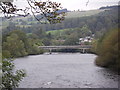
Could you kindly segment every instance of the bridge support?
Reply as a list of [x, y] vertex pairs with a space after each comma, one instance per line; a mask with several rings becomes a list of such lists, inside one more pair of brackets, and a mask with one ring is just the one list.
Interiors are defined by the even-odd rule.
[[86, 53], [86, 49], [80, 49], [81, 54], [82, 53]]
[[85, 49], [84, 50], [83, 48], [82, 53], [85, 53]]
[[52, 54], [52, 49], [49, 49], [50, 54]]

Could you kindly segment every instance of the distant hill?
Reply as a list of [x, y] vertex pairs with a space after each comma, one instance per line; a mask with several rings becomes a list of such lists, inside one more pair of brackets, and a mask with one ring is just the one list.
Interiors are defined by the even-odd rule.
[[98, 9], [94, 10], [84, 11], [73, 11], [67, 12], [67, 14], [66, 18], [76, 18], [89, 16], [97, 14], [104, 11], [104, 9], [100, 10], [96, 10]]
[[[3, 31], [3, 35], [6, 34], [11, 31], [16, 30], [21, 30], [25, 32], [26, 33], [36, 33], [38, 31], [42, 30], [46, 32], [46, 33], [50, 35], [50, 34], [56, 37], [57, 37], [57, 39], [61, 38], [61, 34], [62, 35], [62, 39], [64, 39], [71, 35], [82, 37], [84, 37], [86, 35], [88, 36], [94, 34], [95, 38], [97, 38], [97, 39], [106, 33], [110, 30], [114, 28], [118, 27], [119, 20], [118, 15], [118, 10], [120, 10], [120, 9], [114, 9], [110, 8], [112, 9], [100, 9], [96, 10], [82, 11], [71, 11], [67, 12], [67, 14], [66, 18], [62, 23], [54, 24], [40, 24], [35, 18], [31, 16], [27, 17], [23, 18], [25, 17], [18, 18], [17, 16], [16, 20], [13, 21], [9, 23], [9, 26], [8, 28], [4, 28]], [[4, 22], [4, 25], [8, 25], [7, 23], [9, 22]], [[6, 27], [4, 26], [2, 25], [2, 27]]]
[[[81, 17], [84, 17], [94, 15], [104, 11], [104, 9], [100, 10], [99, 9], [86, 11], [68, 11], [67, 9], [63, 9], [56, 12], [59, 13], [65, 12], [66, 14], [66, 18], [74, 18], [79, 17], [77, 18]], [[20, 19], [25, 20], [25, 21], [30, 18], [35, 18], [33, 16], [29, 16], [27, 17], [17, 17], [13, 20]], [[34, 21], [38, 21], [36, 20], [34, 19]], [[40, 15], [37, 16], [40, 17]], [[29, 20], [29, 22], [30, 22], [30, 21]]]
[[[33, 16], [23, 17], [16, 17], [9, 21], [10, 20], [4, 20], [2, 24], [2, 26], [0, 26], [0, 27], [5, 28], [9, 25], [9, 22], [11, 22], [16, 26], [19, 28], [20, 28], [26, 32], [30, 31], [29, 32], [31, 33], [35, 27], [40, 27], [47, 31], [54, 30], [58, 30], [70, 28], [82, 27], [83, 25], [88, 24], [89, 27], [91, 27], [90, 29], [94, 31], [96, 30], [94, 29], [100, 30], [96, 28], [101, 27], [102, 27], [106, 25], [107, 23], [109, 24], [111, 24], [107, 22], [116, 23], [118, 20], [116, 18], [118, 14], [117, 15], [118, 10], [117, 9], [113, 9], [113, 8], [117, 8], [119, 6], [111, 6], [107, 7], [101, 7], [101, 8], [96, 10], [80, 11], [69, 11], [66, 9], [65, 9], [58, 11], [58, 13], [65, 12], [67, 13], [65, 21], [62, 22], [64, 23], [53, 25], [51, 24], [50, 26], [49, 24], [45, 25], [43, 24], [42, 26]], [[114, 20], [114, 22], [111, 22], [111, 19], [114, 18], [112, 21]], [[112, 9], [107, 9], [110, 8]], [[116, 14], [113, 14], [114, 13]]]
[[[116, 5], [112, 6], [100, 7], [100, 8], [95, 10], [81, 11], [72, 11], [65, 9], [59, 10], [58, 13], [65, 12], [67, 13], [66, 18], [71, 18], [82, 17], [94, 15], [104, 11], [107, 9], [112, 9], [120, 7], [120, 5], [118, 6], [119, 5]], [[26, 17], [20, 17], [20, 16], [13, 18], [13, 20], [20, 19], [25, 20], [25, 21], [30, 18], [33, 17], [31, 18], [35, 18], [31, 15], [30, 15]], [[38, 16], [39, 16], [39, 15], [38, 14]], [[0, 16], [0, 18], [1, 18], [1, 17]], [[4, 20], [4, 19], [3, 18], [3, 20]]]
[[[26, 17], [19, 17], [21, 16], [15, 17], [11, 20], [8, 20], [4, 18], [3, 20], [2, 18], [3, 22], [3, 26], [2, 24], [3, 28], [9, 25], [9, 22], [11, 22], [15, 23], [20, 26], [21, 26], [24, 21], [26, 22], [26, 25], [23, 26], [29, 26], [34, 24], [38, 24], [39, 22], [31, 15], [30, 15]], [[82, 11], [70, 11], [66, 9], [61, 9], [63, 10], [59, 10], [58, 13], [65, 12], [66, 12], [66, 18], [77, 18], [89, 16], [97, 14], [104, 11], [104, 9], [100, 10], [96, 10]], [[37, 16], [40, 17], [40, 15]]]
[[99, 10], [104, 9], [115, 9], [119, 7], [120, 7], [120, 5], [115, 5], [113, 6], [108, 6], [99, 8]]
[[120, 5], [113, 5], [115, 6], [110, 6], [102, 7], [98, 9], [94, 10], [82, 11], [73, 11], [67, 12], [67, 14], [66, 18], [73, 18], [82, 17], [95, 15], [110, 9], [116, 9], [120, 8]]
[[[100, 10], [99, 9], [97, 10], [96, 8], [96, 10], [82, 11], [69, 11], [66, 9], [61, 9], [63, 10], [59, 10], [58, 13], [65, 12], [66, 14], [66, 18], [78, 18], [76, 17], [80, 18], [78, 17], [84, 17], [94, 15], [104, 11], [104, 9]], [[31, 18], [35, 18], [32, 16], [29, 16], [25, 17], [16, 17], [12, 20], [18, 20], [22, 19], [22, 20], [26, 21], [28, 20], [27, 19]], [[35, 19], [33, 19], [32, 22], [35, 21], [38, 21]], [[40, 17], [40, 15], [37, 16]], [[28, 21], [29, 22], [30, 22], [30, 20]], [[38, 22], [36, 22], [36, 23], [37, 23]]]
[[69, 11], [67, 9], [63, 9], [56, 12], [59, 13], [65, 12], [65, 13]]

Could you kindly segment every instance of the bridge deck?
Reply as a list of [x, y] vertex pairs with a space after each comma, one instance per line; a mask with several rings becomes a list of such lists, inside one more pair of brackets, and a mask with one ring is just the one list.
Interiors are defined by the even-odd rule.
[[73, 46], [39, 46], [39, 48], [48, 49], [89, 49], [93, 46], [91, 45], [75, 45]]

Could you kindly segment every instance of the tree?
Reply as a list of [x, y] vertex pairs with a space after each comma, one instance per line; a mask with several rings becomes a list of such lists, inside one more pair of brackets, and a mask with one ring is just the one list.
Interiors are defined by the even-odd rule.
[[[16, 73], [13, 71], [14, 67], [14, 64], [11, 62], [14, 61], [10, 58], [24, 56], [30, 54], [28, 55], [33, 54], [38, 54], [43, 53], [43, 50], [42, 49], [38, 49], [38, 46], [43, 44], [41, 42], [40, 40], [35, 38], [36, 39], [31, 38], [27, 39], [26, 37], [27, 37], [25, 33], [21, 31], [17, 30], [15, 30], [7, 34], [6, 37], [2, 37], [4, 38], [3, 41], [2, 56], [0, 57], [3, 57], [2, 62], [2, 72], [3, 70], [2, 74], [0, 73], [1, 76], [0, 81], [2, 77], [2, 83], [0, 83], [0, 88], [3, 87], [1, 88], [9, 89], [18, 87], [19, 83], [23, 78], [24, 76], [25, 78], [25, 74], [24, 70], [17, 70]], [[1, 63], [0, 65], [1, 66]], [[1, 71], [1, 68], [0, 69]]]
[[120, 43], [118, 39], [118, 29], [114, 29], [116, 30], [113, 30], [108, 33], [98, 42], [97, 51], [98, 56], [96, 60], [96, 65], [106, 67], [115, 69], [120, 70], [120, 59], [119, 54], [120, 52], [118, 46]]
[[1, 87], [7, 90], [8, 89], [9, 90], [13, 88], [18, 87], [19, 83], [22, 79], [24, 77], [25, 77], [26, 74], [25, 74], [24, 70], [18, 70], [15, 72], [13, 72], [14, 64], [13, 64], [11, 59], [5, 59], [4, 57], [2, 64], [2, 84], [0, 86]]
[[83, 37], [88, 36], [90, 36], [92, 34], [90, 30], [89, 31], [89, 27], [85, 24], [81, 29], [81, 34], [82, 32]]
[[[25, 8], [27, 9], [22, 10], [24, 9], [19, 9], [15, 6], [17, 5], [13, 5], [13, 0], [9, 0], [9, 3], [8, 0], [4, 0], [0, 1], [0, 9], [6, 18], [11, 18], [15, 16], [21, 16], [25, 17], [29, 15], [28, 10], [31, 10], [32, 13], [36, 19], [42, 23], [45, 21], [46, 21], [45, 23], [47, 22], [55, 24], [53, 23], [59, 23], [64, 20], [65, 12], [59, 10], [63, 9], [61, 8], [61, 4], [59, 3], [49, 1], [43, 2], [40, 1], [38, 2], [34, 0], [27, 0], [27, 1], [29, 5], [30, 6]], [[19, 82], [25, 75], [22, 70], [17, 71], [15, 75], [13, 72], [13, 69], [14, 65], [12, 64], [10, 59], [3, 58], [3, 80], [2, 87], [4, 88], [8, 88], [6, 89], [17, 87]], [[18, 46], [14, 47], [18, 49], [20, 44], [22, 48], [21, 50], [24, 52], [23, 48], [25, 45], [24, 46], [24, 41], [19, 39], [19, 36], [16, 34], [10, 34], [12, 35], [7, 38], [7, 41], [9, 42], [5, 42], [7, 48], [7, 45], [12, 46], [12, 45], [9, 41], [9, 39], [12, 43], [13, 41], [13, 45], [19, 44]], [[7, 52], [8, 54], [7, 53], [7, 58], [9, 57], [10, 53], [10, 52], [6, 50], [5, 53]], [[35, 16], [38, 14], [42, 15], [41, 16], [40, 18]], [[22, 14], [18, 12], [23, 12]], [[18, 42], [19, 43], [14, 43], [14, 42]], [[15, 54], [14, 51], [13, 53]], [[44, 21], [42, 21], [43, 19]], [[7, 43], [9, 44], [6, 44]], [[18, 52], [17, 53], [18, 55]]]
[[47, 38], [44, 38], [42, 42], [45, 46], [47, 46], [51, 45], [51, 40]]
[[[46, 23], [59, 23], [64, 20], [65, 12], [59, 12], [62, 8], [61, 9], [61, 4], [59, 3], [49, 1], [43, 2], [40, 1], [38, 2], [34, 0], [27, 0], [28, 3], [30, 7], [26, 7], [26, 9], [25, 10], [21, 9], [19, 9], [15, 6], [17, 5], [13, 5], [13, 0], [3, 0], [1, 1], [0, 2], [0, 11], [2, 11], [2, 12], [7, 19], [11, 18], [15, 16], [23, 16], [25, 17], [29, 15], [29, 12], [26, 12], [30, 9], [34, 17], [41, 23], [45, 22]], [[16, 33], [14, 33], [12, 34], [8, 37], [7, 38], [5, 43], [4, 41], [4, 47], [8, 49], [3, 52], [6, 53], [7, 51], [7, 55], [6, 58], [3, 59], [3, 65], [2, 72], [3, 70], [2, 77], [2, 85], [1, 83], [0, 87], [8, 89], [18, 87], [18, 84], [25, 75], [25, 73], [21, 70], [16, 71], [15, 75], [13, 71], [14, 65], [11, 61], [11, 59], [5, 59], [8, 58], [10, 54], [14, 56], [21, 56], [22, 54], [26, 54], [26, 52], [24, 48], [25, 47], [23, 38], [22, 41]], [[38, 14], [40, 14], [41, 17], [39, 18], [35, 16]], [[37, 47], [34, 43], [33, 47], [36, 48], [36, 49], [33, 50], [37, 50], [37, 49]], [[21, 11], [22, 13], [22, 14], [20, 13]], [[8, 48], [9, 47], [11, 48]]]
[[24, 47], [25, 47], [23, 41], [19, 39], [18, 35], [14, 33], [12, 33], [9, 37], [8, 35], [6, 42], [3, 43], [3, 49], [8, 50], [11, 54], [13, 57], [17, 57], [25, 55], [27, 55], [27, 53]]
[[9, 52], [12, 58], [13, 57], [17, 57], [29, 55], [34, 54], [38, 54], [43, 53], [43, 50], [38, 49], [38, 46], [42, 45], [42, 40], [39, 40], [39, 36], [38, 38], [35, 34], [31, 34], [27, 35], [22, 31], [18, 30], [15, 30], [11, 32], [7, 35], [3, 37], [3, 46], [2, 51], [3, 49], [3, 55], [5, 55], [5, 57], [9, 56]]
[[[25, 17], [29, 15], [30, 14], [29, 11], [30, 9], [32, 14], [39, 22], [40, 20], [40, 23], [49, 23], [47, 22], [55, 24], [53, 23], [59, 23], [64, 20], [65, 16], [65, 12], [62, 10], [61, 3], [54, 2], [50, 1], [49, 0], [45, 2], [34, 0], [26, 0], [29, 6], [30, 7], [26, 7], [23, 11], [23, 9], [18, 9], [16, 5], [13, 4], [13, 0], [7, 1], [8, 0], [4, 0], [0, 1], [0, 9], [6, 18], [10, 18], [16, 16], [23, 16]], [[39, 13], [40, 17], [39, 18], [37, 17]]]
[[72, 34], [69, 36], [68, 37], [65, 41], [64, 44], [67, 45], [76, 45], [79, 40], [79, 39], [74, 32], [73, 34]]
[[42, 54], [43, 53], [43, 49], [38, 49], [38, 46], [42, 46], [43, 45], [42, 41], [41, 41], [38, 39], [29, 38], [27, 41], [28, 41], [28, 46], [27, 51], [29, 55]]
[[33, 31], [35, 35], [37, 35], [39, 38], [40, 39], [44, 38], [46, 34], [45, 32], [46, 31], [40, 28], [39, 30], [37, 27], [37, 29]]
[[52, 34], [49, 32], [46, 36], [47, 38], [52, 39]]

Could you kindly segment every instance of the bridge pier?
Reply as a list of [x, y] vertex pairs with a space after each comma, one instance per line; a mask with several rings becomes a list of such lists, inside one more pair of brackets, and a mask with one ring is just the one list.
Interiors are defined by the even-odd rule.
[[80, 53], [87, 53], [87, 49], [83, 48], [84, 49], [80, 49]]
[[50, 54], [52, 54], [52, 49], [49, 49]]
[[85, 53], [85, 49], [84, 50], [83, 48], [82, 53]]

